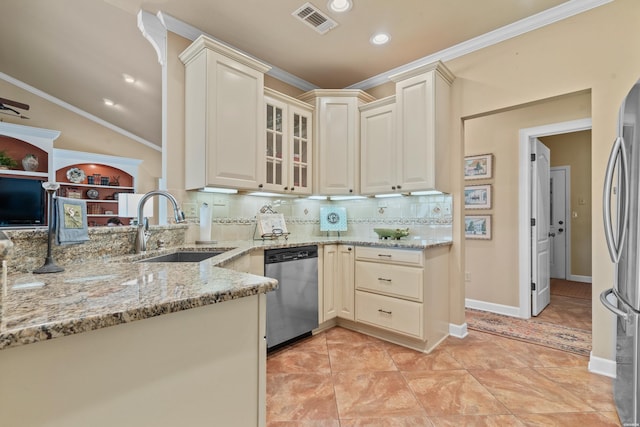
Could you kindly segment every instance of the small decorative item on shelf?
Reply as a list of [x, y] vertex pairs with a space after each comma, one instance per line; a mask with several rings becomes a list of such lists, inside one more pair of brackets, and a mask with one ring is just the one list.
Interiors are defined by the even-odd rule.
[[109, 177], [101, 177], [100, 181], [100, 185], [108, 186], [109, 184]]
[[67, 171], [66, 175], [69, 182], [76, 183], [76, 184], [81, 183], [85, 180], [86, 176], [84, 171], [82, 169], [76, 168], [72, 168]]
[[109, 183], [110, 186], [119, 186], [119, 180], [120, 176], [113, 176], [112, 175], [111, 180]]
[[17, 162], [15, 160], [8, 156], [4, 150], [0, 150], [0, 169], [7, 169], [14, 168], [17, 166]]
[[79, 189], [75, 188], [68, 188], [67, 191], [67, 196], [68, 198], [81, 199], [82, 197], [82, 193]]
[[86, 191], [86, 193], [87, 197], [91, 199], [97, 199], [99, 195], [99, 194], [98, 190], [94, 189], [90, 189]]
[[39, 165], [39, 162], [37, 156], [33, 154], [27, 154], [22, 160], [22, 165], [24, 170], [26, 171], [30, 171], [32, 172], [37, 170]]

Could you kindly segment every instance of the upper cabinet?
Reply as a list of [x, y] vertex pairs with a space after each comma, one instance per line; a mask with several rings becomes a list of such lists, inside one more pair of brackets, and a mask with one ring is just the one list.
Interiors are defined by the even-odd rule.
[[208, 186], [219, 186], [255, 190], [263, 187], [265, 142], [264, 74], [270, 67], [204, 36], [199, 36], [179, 57], [185, 65], [185, 178], [186, 189], [196, 189]]
[[326, 195], [350, 195], [359, 193], [359, 170], [360, 142], [359, 131], [360, 123], [358, 106], [376, 99], [361, 90], [333, 90], [319, 89], [305, 93], [298, 98], [315, 106], [315, 124], [314, 139], [316, 147], [314, 151], [316, 161], [314, 177], [316, 192]]
[[360, 181], [362, 194], [381, 194], [402, 191], [400, 181], [401, 172], [397, 170], [398, 165], [395, 159], [399, 156], [396, 140], [396, 133], [395, 122], [396, 118], [395, 105], [395, 97], [392, 96], [360, 106], [361, 157], [361, 176]]
[[450, 154], [449, 142], [450, 138], [450, 86], [454, 79], [453, 75], [441, 62], [438, 62], [391, 76], [396, 85], [396, 119], [397, 169], [400, 174], [399, 181], [402, 192], [434, 189], [444, 192], [451, 192], [449, 173], [449, 168], [440, 166], [449, 164]]
[[312, 190], [313, 126], [313, 108], [307, 104], [267, 88], [265, 89], [266, 137], [266, 148], [264, 156], [264, 168], [265, 172], [263, 189], [270, 191], [304, 195], [311, 194]]

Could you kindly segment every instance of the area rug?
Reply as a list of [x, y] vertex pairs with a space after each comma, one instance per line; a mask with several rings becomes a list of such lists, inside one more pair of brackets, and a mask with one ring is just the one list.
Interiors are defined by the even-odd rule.
[[560, 325], [536, 321], [532, 321], [471, 309], [466, 309], [466, 321], [469, 329], [475, 330], [544, 346], [589, 357], [592, 342], [591, 331], [568, 327]]

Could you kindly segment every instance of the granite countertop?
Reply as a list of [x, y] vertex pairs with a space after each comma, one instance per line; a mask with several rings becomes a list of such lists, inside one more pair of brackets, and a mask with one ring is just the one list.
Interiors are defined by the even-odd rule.
[[[423, 249], [451, 244], [450, 240], [384, 240], [326, 237], [313, 237], [302, 239], [224, 242], [208, 245], [190, 245], [151, 251], [143, 255], [127, 255], [99, 261], [78, 264], [76, 268], [67, 267], [64, 272], [51, 274], [15, 273], [2, 280], [0, 298], [0, 350], [3, 349], [97, 329], [267, 292], [277, 288], [277, 280], [222, 268], [227, 264], [254, 250], [316, 244], [320, 245], [337, 243], [398, 248]], [[182, 249], [204, 251], [224, 249], [224, 253], [199, 263], [136, 263], [142, 258], [174, 252]]]

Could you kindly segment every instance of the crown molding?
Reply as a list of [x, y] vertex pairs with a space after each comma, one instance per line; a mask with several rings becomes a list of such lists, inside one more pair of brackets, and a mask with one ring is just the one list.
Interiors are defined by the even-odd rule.
[[59, 99], [49, 94], [31, 86], [4, 73], [0, 72], [0, 79], [1, 79], [11, 84], [72, 112], [111, 130], [135, 141], [157, 151], [161, 151], [161, 149], [158, 145], [110, 123], [91, 114]]
[[318, 89], [319, 87], [286, 71], [275, 66], [222, 41], [211, 35], [166, 13], [159, 11], [157, 16], [163, 24], [167, 30], [179, 35], [194, 42], [199, 36], [203, 35], [230, 49], [237, 51], [248, 57], [267, 65], [272, 68], [266, 74], [283, 82], [300, 89], [306, 91]]
[[364, 90], [390, 82], [390, 76], [406, 72], [412, 69], [439, 61], [445, 62], [499, 43], [518, 36], [579, 14], [611, 2], [614, 0], [571, 0], [562, 4], [495, 30], [419, 59], [349, 86], [346, 89], [359, 89]]

